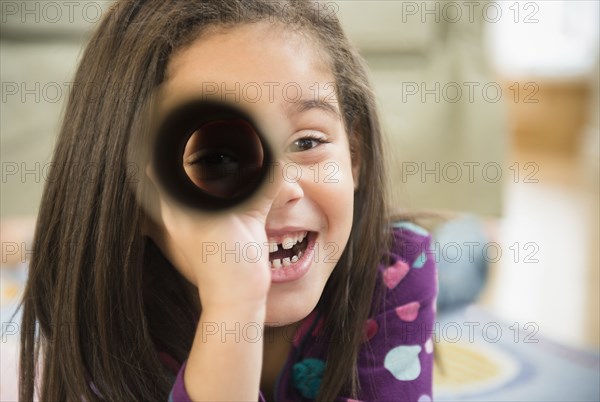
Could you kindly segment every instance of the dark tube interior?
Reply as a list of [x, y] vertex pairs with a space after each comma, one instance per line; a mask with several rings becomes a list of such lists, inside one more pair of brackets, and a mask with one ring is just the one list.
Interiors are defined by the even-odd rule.
[[271, 152], [250, 116], [229, 104], [203, 100], [194, 100], [181, 105], [170, 112], [160, 124], [156, 138], [153, 156], [153, 163], [157, 178], [164, 189], [176, 200], [188, 207], [204, 210], [218, 210], [230, 208], [246, 200], [253, 195], [266, 178], [271, 161]]

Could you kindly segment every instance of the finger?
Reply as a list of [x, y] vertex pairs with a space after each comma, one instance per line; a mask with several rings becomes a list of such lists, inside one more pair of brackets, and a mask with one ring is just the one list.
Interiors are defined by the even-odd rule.
[[281, 163], [275, 161], [269, 168], [268, 173], [260, 187], [258, 188], [256, 193], [247, 204], [241, 207], [248, 212], [256, 214], [256, 217], [260, 219], [263, 224], [266, 223], [266, 219], [273, 203], [281, 190], [282, 185], [282, 181], [277, 179], [281, 177], [282, 173]]

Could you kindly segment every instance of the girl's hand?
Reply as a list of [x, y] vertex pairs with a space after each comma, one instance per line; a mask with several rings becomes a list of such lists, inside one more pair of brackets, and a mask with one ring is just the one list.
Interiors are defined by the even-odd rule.
[[199, 290], [203, 311], [234, 312], [266, 311], [266, 299], [271, 281], [269, 258], [269, 251], [265, 229], [267, 216], [277, 192], [276, 184], [267, 179], [252, 199], [233, 211], [215, 212], [189, 211], [173, 203], [164, 197], [160, 196], [160, 211], [163, 227], [163, 237], [186, 267], [180, 267], [191, 276]]

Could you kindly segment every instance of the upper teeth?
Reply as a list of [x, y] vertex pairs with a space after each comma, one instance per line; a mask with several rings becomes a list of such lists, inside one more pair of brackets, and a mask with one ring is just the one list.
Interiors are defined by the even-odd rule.
[[[268, 242], [269, 252], [272, 253], [278, 250], [278, 244], [281, 244], [282, 248], [288, 250], [293, 248], [297, 243], [301, 243], [307, 236], [307, 232], [305, 231], [295, 233], [287, 234], [281, 237], [273, 238], [275, 237], [269, 237]], [[274, 259], [270, 261], [271, 265], [271, 269], [280, 269], [283, 265], [283, 267], [288, 266], [298, 261], [302, 255], [302, 251], [298, 251], [294, 256], [281, 259]]]
[[294, 245], [303, 241], [307, 234], [307, 231], [303, 231], [297, 233], [284, 235], [282, 239], [281, 238], [281, 243], [278, 242], [279, 239], [271, 238], [268, 239], [269, 243], [269, 252], [274, 252], [278, 250], [278, 245], [281, 244], [283, 249], [291, 249]]
[[297, 241], [295, 237], [284, 237], [284, 238], [282, 242], [282, 247], [285, 249], [291, 249], [293, 246]]

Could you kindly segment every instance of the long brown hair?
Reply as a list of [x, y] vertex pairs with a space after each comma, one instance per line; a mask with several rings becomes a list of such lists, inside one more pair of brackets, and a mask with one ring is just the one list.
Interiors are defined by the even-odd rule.
[[[328, 346], [327, 365], [317, 400], [330, 402], [343, 390], [356, 397], [360, 385], [357, 380], [356, 361], [363, 334], [363, 326], [373, 302], [378, 264], [391, 240], [389, 236], [381, 130], [374, 97], [362, 59], [347, 40], [330, 4], [308, 1], [274, 2], [270, 0], [205, 0], [130, 0], [116, 3], [99, 24], [82, 57], [74, 81], [79, 84], [70, 93], [37, 220], [29, 277], [22, 303], [23, 310], [20, 364], [20, 399], [32, 400], [40, 350], [43, 357], [40, 398], [47, 401], [70, 400], [115, 400], [166, 400], [172, 385], [172, 378], [157, 356], [157, 344], [181, 363], [188, 355], [195, 332], [193, 303], [182, 289], [189, 285], [175, 270], [167, 270], [150, 248], [140, 229], [147, 218], [129, 185], [132, 167], [127, 163], [132, 144], [141, 144], [136, 135], [154, 91], [163, 80], [170, 54], [192, 42], [203, 30], [217, 26], [225, 27], [275, 18], [310, 35], [325, 50], [335, 81], [353, 156], [360, 158], [359, 189], [355, 194], [354, 221], [349, 241], [319, 300], [325, 319], [325, 335], [337, 339]], [[105, 90], [91, 98], [84, 89], [90, 84]]]

